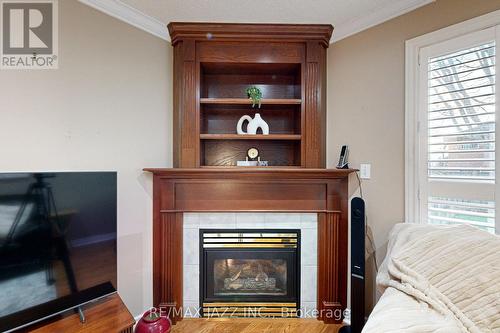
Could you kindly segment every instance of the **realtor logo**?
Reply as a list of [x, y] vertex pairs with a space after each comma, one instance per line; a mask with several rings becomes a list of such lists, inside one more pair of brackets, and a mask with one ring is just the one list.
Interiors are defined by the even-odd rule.
[[1, 69], [56, 69], [58, 66], [58, 29], [57, 0], [33, 0], [29, 1], [11, 0], [0, 0], [1, 34]]

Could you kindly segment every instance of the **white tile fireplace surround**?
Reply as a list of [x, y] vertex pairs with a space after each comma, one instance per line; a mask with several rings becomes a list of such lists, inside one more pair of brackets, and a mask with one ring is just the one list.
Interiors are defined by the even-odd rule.
[[198, 316], [199, 299], [199, 229], [301, 229], [301, 268], [300, 291], [301, 309], [304, 314], [310, 314], [312, 310], [316, 309], [317, 291], [317, 213], [184, 213], [183, 238], [183, 301], [185, 318]]

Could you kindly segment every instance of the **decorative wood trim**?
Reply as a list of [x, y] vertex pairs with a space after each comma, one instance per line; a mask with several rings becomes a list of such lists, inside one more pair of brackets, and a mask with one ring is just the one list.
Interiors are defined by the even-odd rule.
[[353, 169], [327, 169], [305, 168], [259, 168], [249, 167], [247, 168], [144, 168], [143, 171], [153, 173], [157, 178], [172, 179], [234, 179], [232, 178], [241, 179], [259, 180], [262, 179], [282, 179], [289, 180], [300, 179], [304, 180], [315, 179], [319, 179], [323, 180], [330, 179], [341, 179], [346, 178], [349, 174], [359, 170]]
[[265, 181], [251, 180], [247, 181], [233, 180], [215, 180], [197, 181], [176, 181], [174, 186], [175, 190], [175, 209], [185, 211], [199, 210], [204, 211], [226, 211], [237, 207], [241, 211], [265, 210], [279, 212], [286, 211], [298, 207], [305, 211], [327, 210], [327, 190], [324, 182], [313, 182], [283, 181], [269, 180]]
[[198, 92], [197, 66], [195, 60], [195, 44], [193, 40], [182, 41], [182, 45], [174, 49], [174, 127], [174, 134], [173, 138], [174, 144], [174, 166], [182, 168], [185, 167], [197, 167], [197, 158], [199, 150], [199, 141], [194, 133], [199, 133], [198, 108], [197, 96]]
[[187, 38], [198, 40], [207, 40], [207, 35], [209, 39], [229, 41], [238, 40], [250, 40], [255, 41], [259, 40], [274, 41], [292, 41], [303, 42], [309, 40], [318, 40], [324, 47], [328, 47], [333, 31], [333, 26], [329, 24], [247, 24], [225, 23], [199, 23], [177, 22], [172, 22], [167, 25], [173, 46], [180, 40]]
[[305, 77], [309, 78], [305, 82], [304, 96], [305, 106], [305, 125], [307, 129], [305, 139], [305, 167], [326, 167], [326, 70], [326, 54], [322, 46], [316, 42], [308, 42], [306, 52]]
[[167, 313], [174, 324], [181, 317], [179, 314], [182, 308], [183, 302], [183, 271], [182, 267], [183, 261], [182, 257], [183, 241], [183, 224], [182, 213], [161, 213], [161, 198], [174, 198], [174, 192], [173, 184], [164, 184], [159, 182], [160, 180], [158, 176], [154, 174], [153, 183], [153, 288], [153, 303]]
[[347, 261], [348, 255], [348, 181], [335, 184], [330, 183], [328, 186], [329, 198], [328, 202], [338, 204], [336, 212], [318, 213], [318, 309], [320, 312], [320, 319], [328, 323], [338, 323], [331, 315], [332, 311], [337, 311], [337, 315], [343, 311], [347, 305], [347, 277], [348, 265]]
[[173, 166], [178, 168], [181, 164], [181, 155], [182, 126], [181, 117], [183, 106], [183, 100], [180, 92], [182, 88], [181, 83], [182, 74], [183, 56], [183, 50], [180, 43], [179, 47], [173, 48], [174, 55], [173, 58], [173, 113], [172, 117], [173, 125], [173, 138], [172, 142], [173, 150]]
[[155, 292], [161, 290], [162, 282], [161, 283], [163, 271], [160, 269], [162, 266], [162, 259], [161, 254], [163, 253], [158, 246], [162, 241], [161, 214], [161, 210], [160, 201], [162, 193], [166, 193], [166, 189], [160, 188], [159, 178], [157, 175], [153, 175], [153, 233], [152, 231], [153, 239], [153, 277], [153, 304], [156, 305], [162, 303], [161, 292]]
[[[197, 62], [202, 62], [225, 63], [273, 63], [292, 64], [301, 63], [304, 57], [304, 43], [298, 43], [293, 40], [289, 40], [277, 42], [273, 40], [264, 40], [260, 41], [251, 39], [242, 40], [240, 39], [232, 41], [213, 40], [196, 41]], [[186, 40], [194, 40], [192, 39], [183, 39]]]
[[[306, 64], [306, 76], [310, 79], [306, 81], [305, 88], [305, 106], [307, 110], [305, 115], [306, 128], [318, 128], [319, 120], [317, 115], [318, 111], [318, 91], [317, 91], [319, 79], [319, 67], [318, 63], [312, 62]], [[318, 150], [318, 146], [321, 134], [316, 131], [310, 130], [306, 132], [305, 141], [305, 164], [306, 168], [310, 167], [319, 166]]]
[[161, 215], [159, 230], [161, 240], [159, 253], [155, 253], [162, 259], [159, 264], [160, 276], [161, 276], [159, 290], [160, 292], [159, 299], [154, 303], [167, 313], [174, 324], [182, 317], [183, 297], [183, 224], [182, 213], [168, 213]]
[[339, 234], [340, 214], [326, 214], [322, 213], [318, 215], [318, 296], [317, 305], [321, 320], [327, 321], [326, 311], [343, 311], [341, 302], [339, 298], [339, 283], [340, 274], [338, 265], [339, 259]]
[[196, 70], [194, 61], [184, 61], [184, 74], [183, 97], [185, 105], [182, 115], [183, 115], [182, 138], [182, 162], [180, 167], [195, 165], [196, 155], [196, 142], [197, 138], [193, 134], [197, 132], [196, 127], [197, 122], [196, 117], [196, 101], [195, 94], [196, 90], [195, 77]]

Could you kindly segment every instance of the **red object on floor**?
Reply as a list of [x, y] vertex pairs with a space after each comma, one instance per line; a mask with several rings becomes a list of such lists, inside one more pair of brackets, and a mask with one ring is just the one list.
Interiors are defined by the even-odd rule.
[[147, 310], [137, 324], [134, 333], [170, 333], [172, 325], [170, 319], [165, 317], [161, 317], [157, 315], [150, 313], [152, 312]]

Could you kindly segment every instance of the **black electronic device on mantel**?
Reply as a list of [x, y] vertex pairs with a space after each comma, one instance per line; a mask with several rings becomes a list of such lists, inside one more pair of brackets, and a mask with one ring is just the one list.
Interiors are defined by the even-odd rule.
[[365, 323], [365, 203], [362, 198], [356, 197], [351, 200], [351, 294], [350, 326], [346, 326], [342, 327], [339, 333], [360, 333]]
[[349, 150], [347, 145], [343, 145], [340, 152], [339, 161], [336, 167], [338, 169], [347, 169], [349, 168], [348, 161]]

